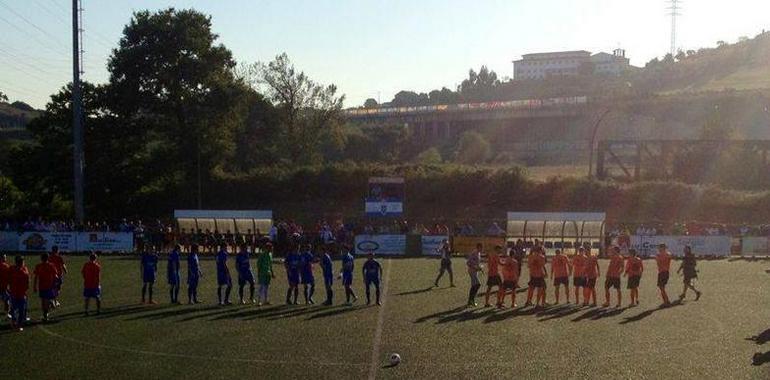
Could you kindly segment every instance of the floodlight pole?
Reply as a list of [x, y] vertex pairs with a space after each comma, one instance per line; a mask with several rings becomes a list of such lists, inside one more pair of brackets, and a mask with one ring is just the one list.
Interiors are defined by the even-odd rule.
[[74, 181], [74, 210], [77, 223], [82, 225], [85, 217], [84, 206], [84, 164], [82, 98], [80, 76], [81, 72], [80, 57], [80, 17], [79, 0], [72, 0], [72, 42], [73, 64], [72, 98], [73, 124], [73, 159]]
[[593, 159], [595, 142], [598, 132], [598, 130], [602, 122], [605, 118], [610, 112], [610, 109], [605, 109], [602, 113], [596, 122], [593, 127], [591, 141], [590, 139], [589, 154], [589, 160], [588, 179], [591, 180], [593, 179]]

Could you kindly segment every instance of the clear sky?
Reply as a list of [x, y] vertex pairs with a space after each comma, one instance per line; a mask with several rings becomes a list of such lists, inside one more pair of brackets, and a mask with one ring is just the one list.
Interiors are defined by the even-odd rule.
[[[427, 91], [444, 86], [453, 88], [467, 76], [467, 70], [485, 64], [503, 77], [512, 77], [512, 61], [527, 53], [558, 50], [610, 51], [617, 47], [625, 48], [634, 65], [642, 65], [655, 56], [663, 56], [669, 49], [670, 20], [666, 15], [666, 0], [379, 0], [274, 0], [83, 0], [84, 13], [85, 81], [102, 82], [107, 79], [106, 60], [134, 10], [169, 8], [194, 8], [212, 16], [214, 31], [240, 62], [267, 61], [283, 51], [287, 52], [296, 65], [318, 82], [336, 84], [347, 97], [346, 106], [360, 105], [368, 96], [387, 101], [399, 90]], [[37, 107], [43, 107], [51, 94], [71, 79], [71, 17], [69, 0], [0, 0], [0, 89], [13, 100], [23, 100]], [[718, 39], [733, 43], [741, 36], [752, 37], [770, 26], [770, 2], [763, 0], [689, 0], [684, 3], [679, 23], [679, 47], [686, 49], [715, 46]]]

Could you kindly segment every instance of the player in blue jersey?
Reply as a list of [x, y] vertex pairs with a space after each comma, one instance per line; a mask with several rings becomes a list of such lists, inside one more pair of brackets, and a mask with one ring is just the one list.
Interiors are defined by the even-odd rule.
[[[217, 288], [217, 292], [218, 304], [221, 306], [231, 304], [230, 299], [230, 294], [232, 287], [232, 282], [230, 272], [227, 264], [228, 254], [226, 246], [220, 244], [220, 248], [216, 256], [217, 280], [218, 287]], [[226, 287], [224, 299], [222, 298], [222, 286]]]
[[332, 287], [333, 283], [333, 264], [332, 259], [330, 255], [331, 246], [327, 246], [324, 248], [324, 252], [321, 259], [321, 266], [323, 274], [324, 282], [326, 293], [326, 299], [322, 304], [328, 306], [333, 304], [333, 291]]
[[[356, 302], [358, 298], [356, 296], [352, 289], [353, 276], [354, 266], [354, 258], [353, 254], [349, 251], [350, 247], [346, 247], [348, 251], [342, 258], [342, 267], [341, 276], [346, 296], [346, 304], [351, 305]], [[353, 300], [351, 301], [351, 296]]]
[[173, 250], [169, 253], [167, 269], [167, 280], [168, 278], [170, 300], [172, 304], [179, 304], [178, 297], [181, 282], [180, 267], [181, 258], [180, 251], [180, 246], [176, 245]]
[[362, 273], [364, 278], [366, 291], [367, 305], [370, 305], [370, 289], [371, 285], [374, 285], [376, 293], [376, 303], [379, 307], [381, 305], [380, 294], [381, 296], [380, 287], [380, 280], [382, 277], [382, 268], [378, 261], [374, 257], [374, 253], [370, 252], [367, 259], [362, 268]]
[[198, 256], [199, 248], [197, 244], [193, 243], [190, 247], [190, 252], [187, 258], [187, 264], [188, 274], [187, 278], [188, 288], [188, 304], [195, 304], [199, 303], [197, 290], [202, 273]]
[[[153, 252], [144, 251], [141, 256], [140, 269], [143, 284], [142, 289], [142, 296], [141, 303], [157, 304], [153, 299], [153, 288], [156, 278], [157, 268], [159, 257]], [[149, 298], [145, 297], [149, 294]]]
[[314, 264], [318, 261], [312, 251], [312, 247], [309, 243], [304, 246], [304, 251], [301, 255], [301, 269], [300, 274], [301, 282], [303, 285], [303, 291], [305, 302], [305, 304], [314, 304], [313, 296], [315, 289], [315, 282], [313, 268]]
[[255, 294], [255, 279], [250, 265], [249, 254], [246, 244], [242, 244], [240, 247], [239, 252], [236, 256], [236, 267], [238, 275], [239, 295], [240, 304], [245, 304], [244, 297], [244, 287], [247, 283], [249, 284], [250, 298], [250, 303], [256, 303], [254, 296]]
[[[302, 259], [297, 247], [292, 247], [284, 260], [284, 264], [287, 272], [287, 276], [289, 287], [287, 291], [286, 300], [286, 304], [297, 304], [298, 292], [298, 285], [300, 281], [300, 272]], [[293, 302], [292, 299], [292, 294], [293, 296]]]

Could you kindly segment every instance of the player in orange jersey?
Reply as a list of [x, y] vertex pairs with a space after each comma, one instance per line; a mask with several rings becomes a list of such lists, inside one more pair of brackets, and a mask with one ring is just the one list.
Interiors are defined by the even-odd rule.
[[551, 278], [553, 279], [555, 299], [555, 304], [559, 304], [559, 291], [560, 285], [564, 286], [566, 302], [570, 304], [569, 283], [569, 278], [572, 271], [572, 267], [568, 257], [561, 252], [558, 248], [554, 257], [551, 262]]
[[511, 295], [511, 307], [515, 309], [518, 305], [516, 303], [516, 289], [518, 288], [519, 270], [518, 261], [514, 258], [515, 252], [512, 250], [507, 257], [503, 257], [501, 260], [501, 268], [503, 283], [498, 293], [498, 300], [497, 304], [498, 308], [503, 308], [506, 291], [510, 291]]
[[586, 260], [587, 260], [584, 247], [580, 247], [577, 253], [572, 260], [573, 274], [573, 283], [575, 299], [575, 304], [578, 305], [580, 304], [580, 299], [579, 297], [580, 291], [584, 289], [586, 284], [585, 272]]
[[638, 288], [640, 283], [641, 277], [644, 269], [642, 260], [638, 257], [635, 249], [629, 249], [630, 257], [626, 260], [625, 275], [628, 276], [628, 283], [627, 288], [630, 289], [630, 297], [631, 299], [630, 306], [635, 306], [639, 304]]
[[621, 307], [622, 294], [620, 286], [620, 278], [624, 271], [624, 260], [620, 253], [620, 247], [614, 246], [611, 250], [612, 254], [611, 254], [605, 281], [605, 302], [602, 307], [610, 307], [610, 288], [615, 288], [617, 292], [617, 302], [616, 307]]
[[485, 302], [485, 307], [490, 307], [489, 299], [492, 292], [492, 288], [496, 286], [498, 289], [498, 293], [501, 288], [501, 280], [498, 269], [500, 262], [500, 256], [502, 253], [502, 247], [498, 245], [499, 246], [495, 246], [494, 250], [487, 255], [488, 276], [486, 285]]
[[658, 272], [657, 285], [660, 291], [660, 294], [663, 300], [662, 306], [670, 306], [670, 302], [666, 290], [666, 286], [669, 280], [670, 264], [672, 260], [672, 256], [668, 250], [666, 244], [660, 244], [658, 247], [658, 253], [655, 259], [657, 266]]
[[588, 306], [592, 300], [592, 306], [597, 306], [597, 299], [595, 287], [600, 273], [600, 270], [598, 262], [598, 257], [589, 253], [586, 259], [584, 270], [585, 279], [584, 296], [583, 306]]

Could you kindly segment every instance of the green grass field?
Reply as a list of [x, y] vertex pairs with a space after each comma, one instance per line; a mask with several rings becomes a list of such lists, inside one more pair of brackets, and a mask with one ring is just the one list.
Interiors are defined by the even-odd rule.
[[[146, 378], [227, 379], [258, 378], [525, 378], [662, 379], [667, 378], [770, 379], [770, 364], [751, 365], [754, 352], [764, 352], [763, 360], [770, 360], [770, 323], [767, 262], [725, 261], [700, 262], [702, 299], [659, 310], [653, 261], [648, 261], [641, 289], [641, 305], [633, 308], [612, 309], [553, 306], [544, 310], [463, 308], [469, 281], [460, 258], [455, 263], [457, 288], [430, 288], [439, 262], [427, 259], [383, 259], [387, 293], [383, 307], [350, 306], [281, 306], [287, 282], [279, 275], [270, 292], [274, 306], [214, 306], [214, 277], [204, 277], [201, 290], [205, 303], [193, 306], [169, 306], [166, 284], [157, 284], [158, 306], [139, 306], [138, 261], [128, 258], [103, 258], [104, 309], [100, 316], [81, 316], [81, 280], [73, 273], [65, 284], [62, 302], [53, 322], [28, 327], [21, 333], [10, 331], [4, 321], [0, 336], [0, 362], [7, 379], [125, 379]], [[385, 367], [389, 352], [400, 352], [404, 362], [396, 368]], [[70, 271], [78, 274], [84, 258], [69, 258]], [[670, 293], [675, 296], [682, 290], [678, 278], [673, 276]], [[32, 297], [32, 319], [40, 318], [38, 298]], [[213, 274], [213, 260], [204, 260], [204, 274]], [[356, 278], [356, 292], [364, 296], [360, 278]], [[341, 300], [342, 288], [335, 283], [337, 302]], [[519, 293], [519, 303], [523, 304], [525, 293]], [[323, 298], [323, 291], [317, 291], [316, 300]], [[549, 302], [554, 299], [549, 287]]]

